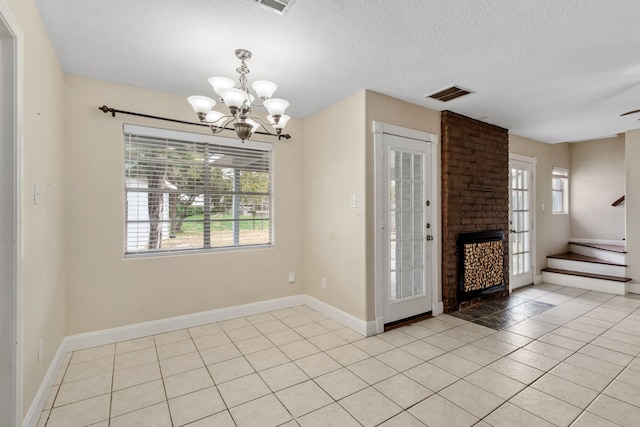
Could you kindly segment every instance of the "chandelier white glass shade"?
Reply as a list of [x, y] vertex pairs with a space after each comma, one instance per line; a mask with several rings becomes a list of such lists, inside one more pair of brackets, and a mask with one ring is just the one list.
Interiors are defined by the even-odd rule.
[[[264, 80], [257, 80], [251, 84], [256, 96], [251, 94], [247, 85], [247, 75], [250, 71], [245, 62], [251, 58], [251, 51], [239, 49], [234, 52], [242, 64], [236, 70], [240, 75], [238, 79], [240, 86], [236, 88], [236, 81], [225, 77], [212, 77], [208, 80], [217, 96], [219, 102], [228, 108], [229, 114], [213, 110], [217, 100], [204, 96], [188, 96], [188, 101], [202, 123], [209, 125], [214, 134], [233, 126], [238, 137], [243, 141], [250, 138], [252, 134], [262, 127], [267, 134], [289, 139], [290, 135], [281, 133], [290, 117], [284, 114], [290, 103], [282, 99], [272, 97], [277, 88], [275, 83]], [[255, 107], [264, 107], [269, 114], [265, 120], [254, 114], [251, 109]]]

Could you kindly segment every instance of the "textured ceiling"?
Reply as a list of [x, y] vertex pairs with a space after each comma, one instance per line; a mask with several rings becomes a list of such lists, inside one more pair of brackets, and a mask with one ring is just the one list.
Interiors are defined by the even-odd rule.
[[[437, 110], [449, 110], [507, 128], [515, 134], [550, 143], [600, 138], [640, 127], [639, 114], [620, 117], [626, 111], [640, 109], [640, 0], [593, 1], [587, 0], [297, 0], [284, 17], [247, 0], [35, 0], [65, 72], [184, 95], [213, 95], [206, 78], [218, 74], [236, 79], [235, 48], [252, 50], [250, 81], [264, 78], [280, 84], [276, 95], [292, 102], [288, 114], [302, 119], [365, 88]], [[445, 103], [423, 97], [453, 83], [472, 90], [473, 94]]]

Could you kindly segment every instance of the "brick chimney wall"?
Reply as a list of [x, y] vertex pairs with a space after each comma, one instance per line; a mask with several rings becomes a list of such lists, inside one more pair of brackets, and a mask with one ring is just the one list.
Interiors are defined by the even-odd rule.
[[444, 311], [451, 312], [459, 309], [460, 303], [457, 298], [458, 282], [458, 268], [457, 237], [459, 233], [499, 230], [503, 230], [506, 235], [504, 267], [506, 290], [501, 294], [508, 295], [509, 265], [508, 240], [509, 232], [509, 161], [508, 130], [472, 119], [449, 111], [443, 111], [441, 120], [442, 132], [442, 284]]

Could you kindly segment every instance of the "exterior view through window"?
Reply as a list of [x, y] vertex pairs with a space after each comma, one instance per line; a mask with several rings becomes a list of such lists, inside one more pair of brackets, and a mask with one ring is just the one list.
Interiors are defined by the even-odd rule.
[[125, 207], [125, 255], [170, 253], [190, 251], [207, 251], [225, 248], [260, 246], [270, 246], [272, 242], [271, 144], [249, 141], [243, 143], [239, 140], [214, 136], [126, 125], [124, 129]]
[[555, 167], [554, 166], [552, 174], [552, 213], [557, 214], [561, 214], [568, 213], [568, 177], [569, 173], [567, 169]]

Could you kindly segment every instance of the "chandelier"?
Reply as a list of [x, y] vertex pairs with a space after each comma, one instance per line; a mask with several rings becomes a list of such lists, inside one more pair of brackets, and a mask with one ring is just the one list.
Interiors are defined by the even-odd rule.
[[[271, 97], [277, 88], [275, 83], [264, 80], [253, 81], [252, 86], [257, 97], [251, 94], [247, 85], [247, 75], [250, 71], [245, 62], [250, 59], [252, 55], [250, 51], [243, 49], [238, 49], [234, 52], [241, 63], [236, 70], [240, 75], [238, 79], [240, 84], [239, 88], [235, 88], [236, 82], [230, 78], [213, 76], [208, 79], [221, 104], [225, 104], [229, 111], [227, 115], [212, 109], [217, 104], [214, 99], [204, 96], [188, 96], [188, 100], [201, 123], [209, 125], [214, 135], [232, 126], [238, 136], [243, 142], [261, 127], [270, 135], [278, 136], [278, 139], [291, 137], [287, 134], [281, 133], [290, 117], [284, 113], [289, 104], [286, 100]], [[265, 107], [269, 114], [265, 120], [252, 113], [252, 107]], [[275, 133], [269, 130], [268, 126], [273, 128]]]

